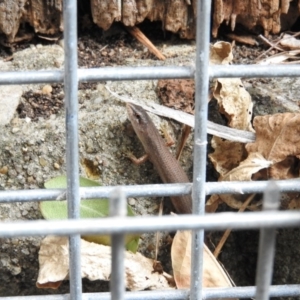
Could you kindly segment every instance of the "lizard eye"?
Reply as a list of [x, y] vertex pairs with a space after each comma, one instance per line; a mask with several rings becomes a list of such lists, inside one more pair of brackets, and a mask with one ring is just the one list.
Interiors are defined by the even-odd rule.
[[137, 123], [141, 124], [139, 123], [141, 123], [141, 116], [139, 114], [135, 114], [136, 119]]

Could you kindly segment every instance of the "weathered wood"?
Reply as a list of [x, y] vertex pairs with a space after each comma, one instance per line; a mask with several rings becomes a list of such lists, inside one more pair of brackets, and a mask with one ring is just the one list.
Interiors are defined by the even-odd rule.
[[[142, 22], [146, 19], [153, 21], [161, 21], [164, 29], [177, 33], [183, 38], [191, 39], [195, 37], [196, 0], [91, 0], [90, 1], [93, 22], [105, 30], [109, 29], [113, 22], [120, 21], [126, 26], [134, 26]], [[256, 0], [214, 0], [212, 16], [213, 17], [212, 34], [216, 38], [221, 23], [226, 23], [233, 31], [238, 23], [243, 25], [251, 30], [257, 26], [262, 27], [266, 36], [270, 33], [275, 34], [281, 30], [289, 28], [296, 20], [300, 13], [300, 0], [291, 2], [287, 0], [280, 1], [276, 0], [266, 0], [262, 1]], [[8, 42], [13, 42], [18, 32], [21, 23], [28, 23], [34, 28], [35, 32], [46, 35], [55, 35], [63, 31], [62, 12], [62, 0], [3, 0], [0, 4], [0, 33], [3, 33], [7, 38]]]

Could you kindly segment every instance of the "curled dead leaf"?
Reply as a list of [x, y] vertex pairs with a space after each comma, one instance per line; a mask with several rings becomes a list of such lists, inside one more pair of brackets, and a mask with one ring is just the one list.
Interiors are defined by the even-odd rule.
[[213, 196], [212, 194], [206, 203], [205, 208], [206, 213], [212, 213], [216, 212], [217, 209], [220, 203], [221, 204], [223, 202], [221, 198], [220, 198], [218, 194], [214, 194]]
[[[172, 265], [173, 269], [174, 277], [177, 287], [177, 288], [182, 289], [190, 288], [191, 268], [191, 244], [192, 236], [191, 231], [178, 231], [175, 236], [173, 242], [171, 250]], [[205, 287], [232, 287], [231, 281], [215, 258], [205, 244], [204, 246], [203, 252], [204, 250], [203, 285]]]
[[299, 177], [300, 142], [300, 114], [296, 113], [284, 113], [279, 114], [260, 116], [254, 118], [254, 126], [256, 130], [256, 142], [247, 144], [246, 147], [250, 157], [254, 153], [258, 153], [264, 157], [268, 161], [273, 162], [267, 174], [268, 178], [279, 179], [283, 179]]
[[287, 49], [291, 49], [292, 50], [296, 49], [300, 49], [300, 40], [295, 38], [294, 36], [288, 34], [284, 34], [282, 39], [279, 42], [279, 44]]
[[[67, 278], [69, 271], [69, 262], [68, 239], [67, 237], [48, 236], [42, 241], [39, 253], [39, 263], [40, 267], [37, 282], [38, 287], [53, 285]], [[153, 272], [153, 260], [145, 257], [142, 254], [125, 251], [125, 261], [126, 287], [133, 291], [149, 289], [168, 289], [173, 288], [169, 281], [171, 282], [168, 274]], [[109, 280], [111, 272], [111, 249], [110, 247], [81, 240], [81, 276], [92, 280]]]
[[[272, 164], [272, 162], [267, 160], [259, 153], [250, 153], [250, 155], [237, 166], [230, 171], [220, 176], [219, 181], [248, 181], [252, 180], [252, 176], [261, 170], [269, 168]], [[207, 203], [207, 210], [211, 211], [216, 210], [220, 199], [229, 206], [234, 209], [240, 209], [243, 205], [244, 201], [246, 200], [247, 196], [242, 194], [223, 194], [218, 196], [212, 195]], [[247, 209], [252, 210], [258, 210], [262, 202], [260, 201], [247, 206]]]
[[288, 209], [291, 210], [299, 210], [300, 208], [300, 199], [298, 194], [297, 196], [291, 199], [288, 204]]
[[250, 181], [253, 174], [256, 173], [262, 169], [268, 168], [272, 165], [272, 161], [269, 161], [264, 158], [260, 153], [254, 152], [256, 153], [250, 153], [248, 157], [243, 161], [239, 164], [239, 166], [233, 169], [220, 178], [223, 181]]
[[227, 64], [231, 63], [233, 59], [232, 48], [231, 44], [227, 42], [219, 41], [221, 42], [216, 42], [216, 43], [210, 46], [210, 64]]
[[[248, 195], [243, 195], [235, 194], [237, 195], [229, 194], [222, 194], [224, 195], [219, 195], [220, 199], [230, 207], [234, 209], [239, 210], [243, 207]], [[259, 200], [254, 202], [254, 203], [247, 205], [246, 209], [253, 211], [257, 211], [261, 209], [262, 201], [260, 198]]]
[[218, 173], [223, 176], [230, 171], [238, 166], [240, 162], [246, 158], [247, 154], [245, 149], [245, 145], [241, 143], [229, 141], [215, 136], [214, 135], [211, 141], [211, 145], [214, 150], [214, 152], [208, 155], [215, 168]]
[[220, 108], [220, 112], [224, 114], [227, 118], [229, 123], [228, 125], [233, 128], [237, 129], [250, 131], [254, 131], [251, 124], [253, 104], [250, 94], [246, 90], [242, 82], [239, 78], [220, 78], [216, 80], [215, 88], [213, 94], [213, 95], [217, 100]]

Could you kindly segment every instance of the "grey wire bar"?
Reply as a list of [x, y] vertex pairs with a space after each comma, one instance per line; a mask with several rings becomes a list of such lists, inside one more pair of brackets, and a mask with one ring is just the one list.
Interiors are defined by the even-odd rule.
[[[157, 79], [194, 78], [195, 72], [195, 67], [155, 66], [151, 67], [109, 67], [90, 69], [78, 69], [78, 81], [105, 81], [146, 80]], [[284, 77], [300, 77], [300, 69], [299, 65], [273, 65], [269, 66], [251, 65], [240, 65], [218, 66], [208, 66], [209, 78], [234, 78], [238, 77], [249, 78], [261, 77], [259, 78]], [[0, 85], [21, 84], [46, 83], [56, 83], [63, 82], [64, 75], [63, 71], [57, 70], [51, 70], [47, 71], [18, 71], [0, 72]]]
[[[111, 236], [111, 254], [111, 275], [110, 282], [111, 300], [120, 300], [124, 299], [125, 285], [125, 268], [124, 264], [125, 238], [124, 234], [116, 233]], [[121, 188], [115, 188], [111, 195], [110, 208], [110, 216], [114, 218], [118, 222], [118, 217], [125, 217], [127, 214], [127, 203], [125, 195]]]
[[205, 214], [204, 216], [192, 215], [180, 215], [175, 218], [172, 216], [165, 216], [161, 217], [151, 216], [129, 218], [127, 217], [119, 217], [117, 223], [115, 218], [87, 219], [73, 220], [75, 219], [46, 221], [44, 220], [24, 221], [6, 222], [1, 225], [0, 230], [0, 237], [5, 237], [7, 238], [25, 236], [64, 235], [79, 234], [83, 235], [92, 234], [112, 234], [121, 233], [123, 234], [132, 232], [137, 233], [157, 231], [196, 230], [202, 229], [207, 230], [219, 230], [234, 229], [239, 230], [248, 229], [273, 228], [279, 228], [300, 227], [300, 212], [296, 211], [281, 211], [279, 212], [246, 212], [242, 214], [236, 213], [225, 213]]
[[[64, 79], [65, 98], [66, 116], [66, 154], [67, 176], [67, 187], [68, 219], [80, 219], [80, 204], [79, 181], [79, 154], [78, 145], [79, 141], [78, 134], [78, 96], [77, 92], [78, 88], [78, 82], [77, 71], [78, 67], [77, 60], [77, 1], [69, 0], [64, 0], [63, 5], [64, 27], [65, 31], [64, 36]], [[71, 299], [77, 300], [81, 300], [82, 294], [81, 263], [81, 237], [77, 232], [69, 236], [69, 267], [70, 295]]]
[[[120, 186], [127, 197], [141, 197], [145, 196], [150, 197], [155, 197], [187, 194], [191, 193], [192, 187], [192, 183], [183, 183], [181, 184], [161, 184], [139, 185]], [[42, 189], [38, 190], [20, 190], [0, 191], [0, 203], [44, 201], [63, 200], [65, 195], [65, 190], [61, 189], [49, 190]], [[220, 194], [236, 194], [259, 193], [263, 193], [269, 181], [233, 182], [207, 182], [205, 186], [205, 191], [206, 195], [211, 195], [215, 193]], [[100, 187], [93, 187], [85, 188], [83, 187], [79, 188], [81, 199], [108, 198], [110, 194], [115, 187], [111, 186], [102, 186]], [[292, 179], [290, 180], [279, 180], [275, 182], [279, 187], [281, 192], [300, 192], [300, 179]]]
[[[209, 75], [208, 71], [209, 61], [210, 31], [211, 1], [197, 1], [196, 46], [195, 95], [195, 123], [194, 134], [193, 167], [193, 187], [192, 191], [193, 215], [202, 216], [205, 214], [205, 193], [206, 171], [207, 147], [207, 129], [208, 107], [207, 102], [209, 87]], [[204, 240], [204, 230], [202, 229], [192, 231], [191, 275], [190, 294], [190, 300], [202, 299], [203, 274]]]
[[[260, 229], [259, 252], [257, 265], [256, 278], [256, 299], [263, 300], [269, 299], [269, 290], [271, 283], [273, 271], [273, 264], [275, 252], [276, 228], [269, 229]], [[263, 205], [263, 211], [275, 211], [279, 209], [280, 203], [280, 192], [278, 187], [275, 183], [271, 181], [268, 185], [266, 189], [264, 194]]]
[[[125, 292], [125, 300], [158, 300], [162, 299], [167, 300], [169, 299], [174, 300], [184, 300], [188, 299], [189, 295], [189, 290], [155, 290], [151, 291]], [[249, 286], [245, 287], [223, 288], [204, 288], [202, 291], [202, 295], [204, 300], [221, 298], [251, 298], [255, 297], [256, 286]], [[294, 297], [299, 296], [300, 285], [278, 285], [270, 287], [270, 297]], [[82, 297], [83, 300], [110, 300], [110, 293], [105, 293], [84, 293]], [[69, 300], [71, 295], [65, 294], [63, 295], [48, 295], [42, 296], [46, 300]], [[18, 299], [23, 300], [38, 300], [42, 297], [40, 296], [19, 296]], [[2, 300], [16, 300], [16, 297], [3, 297]]]

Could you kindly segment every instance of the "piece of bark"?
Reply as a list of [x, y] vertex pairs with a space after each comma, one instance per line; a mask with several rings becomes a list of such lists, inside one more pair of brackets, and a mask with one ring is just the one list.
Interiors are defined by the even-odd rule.
[[[105, 30], [109, 29], [113, 22], [121, 21], [126, 26], [135, 26], [147, 19], [151, 21], [161, 21], [163, 25], [163, 29], [179, 34], [181, 38], [190, 39], [194, 39], [196, 31], [196, 6], [197, 0], [180, 0], [172, 1], [150, 0], [90, 0], [93, 22]], [[270, 33], [276, 34], [291, 27], [296, 21], [300, 14], [297, 1], [293, 1], [285, 0], [280, 2], [271, 0], [266, 4], [256, 1], [236, 1], [214, 0], [212, 15], [213, 17], [212, 34], [215, 38], [222, 23], [226, 23], [233, 31], [238, 23], [243, 25], [250, 30], [259, 27], [263, 28], [265, 37]], [[5, 34], [9, 43], [13, 43], [18, 31], [21, 23], [29, 23], [33, 28], [35, 32], [47, 35], [56, 35], [63, 31], [62, 4], [62, 0], [45, 1], [37, 0], [32, 0], [27, 2], [24, 0], [2, 0], [0, 7], [0, 33]]]

